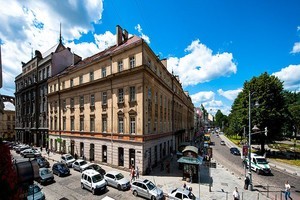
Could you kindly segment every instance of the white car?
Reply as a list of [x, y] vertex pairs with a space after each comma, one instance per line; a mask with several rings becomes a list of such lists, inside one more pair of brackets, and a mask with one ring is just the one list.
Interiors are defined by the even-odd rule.
[[83, 189], [85, 188], [89, 190], [94, 194], [99, 190], [100, 191], [105, 191], [106, 189], [107, 184], [105, 180], [101, 174], [94, 170], [90, 169], [84, 171], [81, 176], [81, 188]]
[[129, 180], [124, 177], [120, 172], [114, 171], [110, 171], [105, 174], [104, 177], [108, 185], [118, 188], [118, 190], [125, 190], [130, 188], [130, 184]]
[[20, 154], [25, 158], [30, 158], [34, 157], [41, 156], [41, 153], [39, 151], [32, 149], [26, 149], [20, 152]]
[[168, 194], [169, 199], [180, 200], [184, 199], [185, 200], [201, 200], [197, 197], [195, 197], [195, 196], [190, 190], [181, 188], [177, 188], [173, 190], [169, 193]]
[[64, 163], [69, 167], [71, 167], [73, 162], [75, 162], [75, 158], [70, 154], [63, 154], [61, 157], [61, 162]]
[[77, 159], [76, 161], [72, 163], [72, 167], [73, 169], [78, 171], [80, 172], [84, 171], [85, 168], [89, 166], [89, 163], [86, 161], [81, 159]]

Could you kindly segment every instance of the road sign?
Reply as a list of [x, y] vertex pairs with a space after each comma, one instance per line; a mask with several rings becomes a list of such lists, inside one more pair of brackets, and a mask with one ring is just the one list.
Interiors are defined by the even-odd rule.
[[243, 145], [243, 153], [242, 151], [243, 155], [243, 156], [247, 156], [248, 154], [248, 146], [247, 145]]

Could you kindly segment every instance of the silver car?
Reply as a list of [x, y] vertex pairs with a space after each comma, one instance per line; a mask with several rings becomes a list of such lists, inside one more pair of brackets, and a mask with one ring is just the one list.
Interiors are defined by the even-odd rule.
[[64, 163], [69, 167], [71, 167], [73, 162], [75, 162], [75, 158], [70, 154], [65, 154], [61, 156], [61, 162]]
[[142, 180], [141, 179], [134, 181], [131, 186], [131, 190], [134, 196], [141, 196], [145, 198], [153, 200], [162, 199], [164, 198], [163, 191], [159, 188], [155, 186], [152, 182], [146, 179]]
[[89, 166], [89, 163], [84, 160], [80, 159], [77, 159], [74, 163], [73, 161], [72, 167], [73, 169], [78, 171], [80, 172], [84, 171], [85, 168]]
[[105, 174], [104, 177], [108, 185], [118, 188], [120, 190], [125, 190], [130, 188], [130, 184], [129, 180], [124, 177], [120, 172], [114, 171], [110, 171]]
[[187, 199], [196, 200], [201, 200], [197, 197], [195, 197], [195, 196], [190, 190], [181, 188], [177, 188], [173, 190], [168, 194], [169, 199], [176, 200], [180, 200], [184, 199], [189, 200]]

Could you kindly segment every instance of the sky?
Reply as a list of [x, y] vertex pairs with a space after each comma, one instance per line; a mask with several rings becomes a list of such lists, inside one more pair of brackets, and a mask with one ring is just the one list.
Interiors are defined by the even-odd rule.
[[296, 0], [253, 0], [249, 1], [229, 0], [192, 0], [186, 1], [172, 0], [154, 0], [150, 1], [130, 0], [37, 0], [33, 1], [9, 0], [0, 0], [0, 35], [2, 59], [3, 85], [0, 94], [13, 96], [15, 91], [14, 78], [21, 73], [21, 62], [28, 62], [36, 49], [44, 53], [59, 41], [60, 23], [64, 46], [70, 47], [72, 51], [84, 59], [115, 44], [116, 24], [120, 26], [131, 34], [143, 38], [161, 59], [166, 58], [168, 62], [168, 70], [179, 76], [184, 90], [189, 92], [195, 107], [204, 106], [209, 113], [215, 114], [218, 109], [224, 114], [229, 115], [234, 100], [242, 89], [245, 81], [249, 81], [265, 72], [278, 77], [283, 83], [286, 90], [300, 92], [300, 1]]

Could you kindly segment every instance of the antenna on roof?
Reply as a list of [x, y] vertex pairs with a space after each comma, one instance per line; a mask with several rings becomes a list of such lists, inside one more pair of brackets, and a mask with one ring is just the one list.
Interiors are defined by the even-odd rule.
[[60, 32], [59, 39], [59, 43], [62, 43], [61, 30], [61, 22], [60, 25]]

